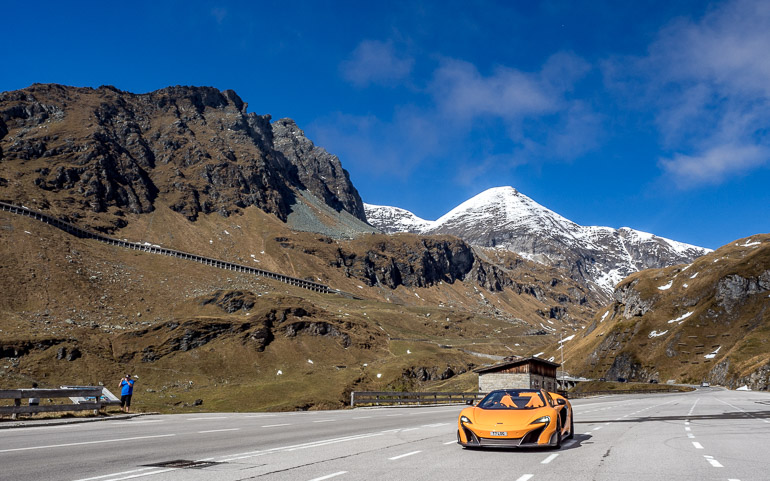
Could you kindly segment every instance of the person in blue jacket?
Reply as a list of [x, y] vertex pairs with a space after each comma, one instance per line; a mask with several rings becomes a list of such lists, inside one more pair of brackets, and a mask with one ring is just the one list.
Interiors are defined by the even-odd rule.
[[124, 378], [120, 380], [119, 387], [121, 390], [121, 407], [124, 412], [127, 413], [129, 412], [135, 379], [131, 379], [131, 374], [126, 374]]

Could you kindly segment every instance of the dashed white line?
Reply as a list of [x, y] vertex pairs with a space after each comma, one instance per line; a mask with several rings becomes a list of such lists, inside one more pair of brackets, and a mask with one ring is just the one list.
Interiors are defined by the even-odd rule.
[[527, 481], [533, 477], [535, 475], [531, 474], [524, 474], [519, 478], [515, 481]]
[[711, 456], [704, 455], [704, 458], [714, 467], [720, 468], [724, 466]]
[[603, 426], [599, 426], [594, 428], [593, 427], [593, 431], [596, 431], [601, 429], [602, 427]]
[[189, 421], [208, 420], [216, 420], [227, 419], [226, 415], [221, 417], [204, 417], [190, 418], [186, 419]]
[[105, 478], [109, 478], [122, 475], [135, 473], [152, 469], [154, 469], [149, 467], [142, 468], [126, 471], [98, 476], [86, 478], [82, 478], [74, 481], [91, 481]]
[[451, 441], [443, 443], [444, 445], [457, 444], [457, 441]]
[[74, 443], [69, 443], [53, 445], [34, 446], [21, 448], [15, 448], [0, 450], [0, 453], [24, 451], [62, 447], [77, 446], [84, 445], [119, 442], [146, 439], [169, 437], [175, 436], [175, 434], [166, 434], [162, 435], [158, 435], [134, 437], [94, 441], [90, 441]]
[[240, 430], [240, 428], [226, 428], [224, 429], [208, 430], [202, 431], [198, 431], [199, 434], [212, 433], [223, 432]]
[[691, 431], [691, 429], [688, 425], [688, 427], [685, 427], [685, 431]]
[[693, 446], [697, 449], [704, 449], [704, 447], [698, 442], [692, 442]]
[[541, 464], [548, 464], [555, 459], [558, 455], [559, 454], [555, 453], [549, 456], [542, 461], [541, 460]]
[[311, 421], [314, 423], [321, 423], [332, 422], [335, 420], [331, 419], [325, 419], [321, 420]]
[[389, 458], [387, 459], [392, 460], [397, 460], [405, 457], [414, 455], [419, 453], [423, 451], [415, 451], [407, 453]]
[[261, 426], [262, 428], [281, 427], [285, 426], [289, 426], [292, 424], [286, 423], [282, 423], [284, 424], [279, 424], [265, 425]]
[[321, 481], [329, 479], [347, 473], [347, 471], [341, 471], [339, 472], [333, 473], [325, 476], [314, 478], [309, 481]]
[[357, 420], [364, 419], [369, 419], [373, 417], [371, 416], [364, 416], [360, 417], [355, 417], [351, 419]]

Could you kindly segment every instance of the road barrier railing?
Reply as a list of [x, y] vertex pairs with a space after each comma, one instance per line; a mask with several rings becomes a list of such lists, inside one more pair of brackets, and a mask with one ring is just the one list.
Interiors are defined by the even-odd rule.
[[77, 237], [85, 239], [92, 239], [112, 245], [128, 249], [142, 251], [150, 253], [175, 257], [223, 269], [244, 273], [252, 274], [260, 277], [272, 279], [294, 286], [326, 294], [337, 294], [352, 298], [356, 297], [349, 294], [319, 283], [252, 267], [221, 260], [161, 247], [147, 243], [136, 243], [101, 235], [86, 230], [47, 214], [21, 206], [0, 202], [0, 210], [32, 218], [46, 223]]
[[[13, 406], [0, 406], [0, 415], [11, 415], [12, 419], [16, 419], [18, 414], [26, 414], [93, 410], [96, 415], [104, 404], [101, 400], [102, 392], [102, 387], [86, 387], [75, 389], [0, 389], [0, 399], [13, 400]], [[29, 399], [47, 400], [50, 398], [85, 398], [85, 400], [77, 403], [57, 404], [45, 404], [31, 405], [27, 404]]]
[[565, 391], [567, 392], [559, 391], [559, 393], [570, 399], [574, 399], [598, 396], [603, 395], [626, 394], [649, 394], [670, 393], [683, 392], [682, 389], [671, 388], [669, 389], [647, 390], [611, 390], [597, 391], [575, 392]]
[[464, 403], [470, 400], [475, 401], [488, 393], [468, 392], [404, 392], [382, 391], [352, 391], [350, 399], [350, 406], [354, 407], [357, 405], [390, 405], [413, 404]]

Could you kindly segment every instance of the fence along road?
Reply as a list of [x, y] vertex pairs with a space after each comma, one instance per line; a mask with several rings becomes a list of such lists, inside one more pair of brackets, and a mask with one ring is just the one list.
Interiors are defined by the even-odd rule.
[[156, 254], [170, 256], [203, 264], [222, 269], [251, 274], [261, 277], [277, 280], [284, 283], [322, 293], [331, 293], [350, 296], [350, 295], [322, 284], [252, 267], [197, 255], [153, 245], [130, 242], [105, 236], [88, 231], [44, 213], [21, 206], [0, 202], [0, 210], [32, 218], [46, 223], [77, 237], [85, 239], [92, 239], [115, 246]]

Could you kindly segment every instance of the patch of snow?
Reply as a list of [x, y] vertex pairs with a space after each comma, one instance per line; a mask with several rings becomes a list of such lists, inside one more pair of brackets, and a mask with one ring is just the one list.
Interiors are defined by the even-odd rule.
[[690, 275], [690, 279], [695, 279], [698, 275], [699, 273], [697, 272], [695, 273], [691, 276]]
[[356, 286], [360, 289], [363, 289], [363, 286], [360, 285]]
[[670, 320], [667, 322], [670, 324], [674, 323], [678, 323], [681, 324], [686, 318], [690, 317], [693, 313], [693, 311], [692, 311], [683, 315], [676, 319]]
[[600, 320], [600, 322], [604, 321], [609, 314], [609, 311], [608, 311], [604, 313]]
[[659, 290], [667, 290], [671, 288], [673, 284], [673, 280], [668, 283], [668, 284], [661, 286], [658, 287]]
[[314, 364], [315, 363], [311, 360], [309, 358], [307, 362], [310, 364]]
[[539, 352], [541, 353], [538, 353], [532, 356], [534, 357], [538, 357], [542, 355], [543, 354], [545, 353], [543, 352]]
[[24, 233], [31, 235], [32, 235], [32, 233], [28, 231], [25, 230]]
[[283, 374], [282, 370], [278, 370], [276, 374], [278, 376], [282, 375]]
[[686, 282], [684, 285], [683, 283], [683, 288], [688, 288], [689, 286]]
[[213, 244], [213, 240], [208, 241], [211, 243], [209, 244]]
[[407, 354], [411, 354], [411, 352], [408, 348], [407, 353]]
[[382, 377], [382, 374], [381, 373], [377, 373], [376, 377], [378, 378], [378, 379]]
[[667, 332], [668, 334], [668, 330], [660, 332], [658, 332], [654, 330], [648, 336], [648, 338], [652, 338], [661, 336], [666, 334]]
[[548, 359], [549, 362], [553, 362], [555, 358], [553, 356]]
[[226, 230], [222, 231], [225, 233], [223, 234], [230, 235], [230, 233]]
[[265, 254], [265, 251], [260, 251], [260, 254]]
[[736, 389], [736, 391], [751, 391], [751, 389], [746, 385], [745, 385]]
[[717, 353], [720, 351], [721, 347], [720, 345], [716, 350], [711, 353], [704, 356], [704, 358], [709, 359], [713, 359], [715, 358]]
[[571, 340], [576, 336], [573, 334], [559, 341], [560, 344]]
[[742, 247], [749, 247], [761, 245], [761, 242], [757, 241], [752, 242], [751, 239], [749, 239], [743, 244], [739, 246]]

